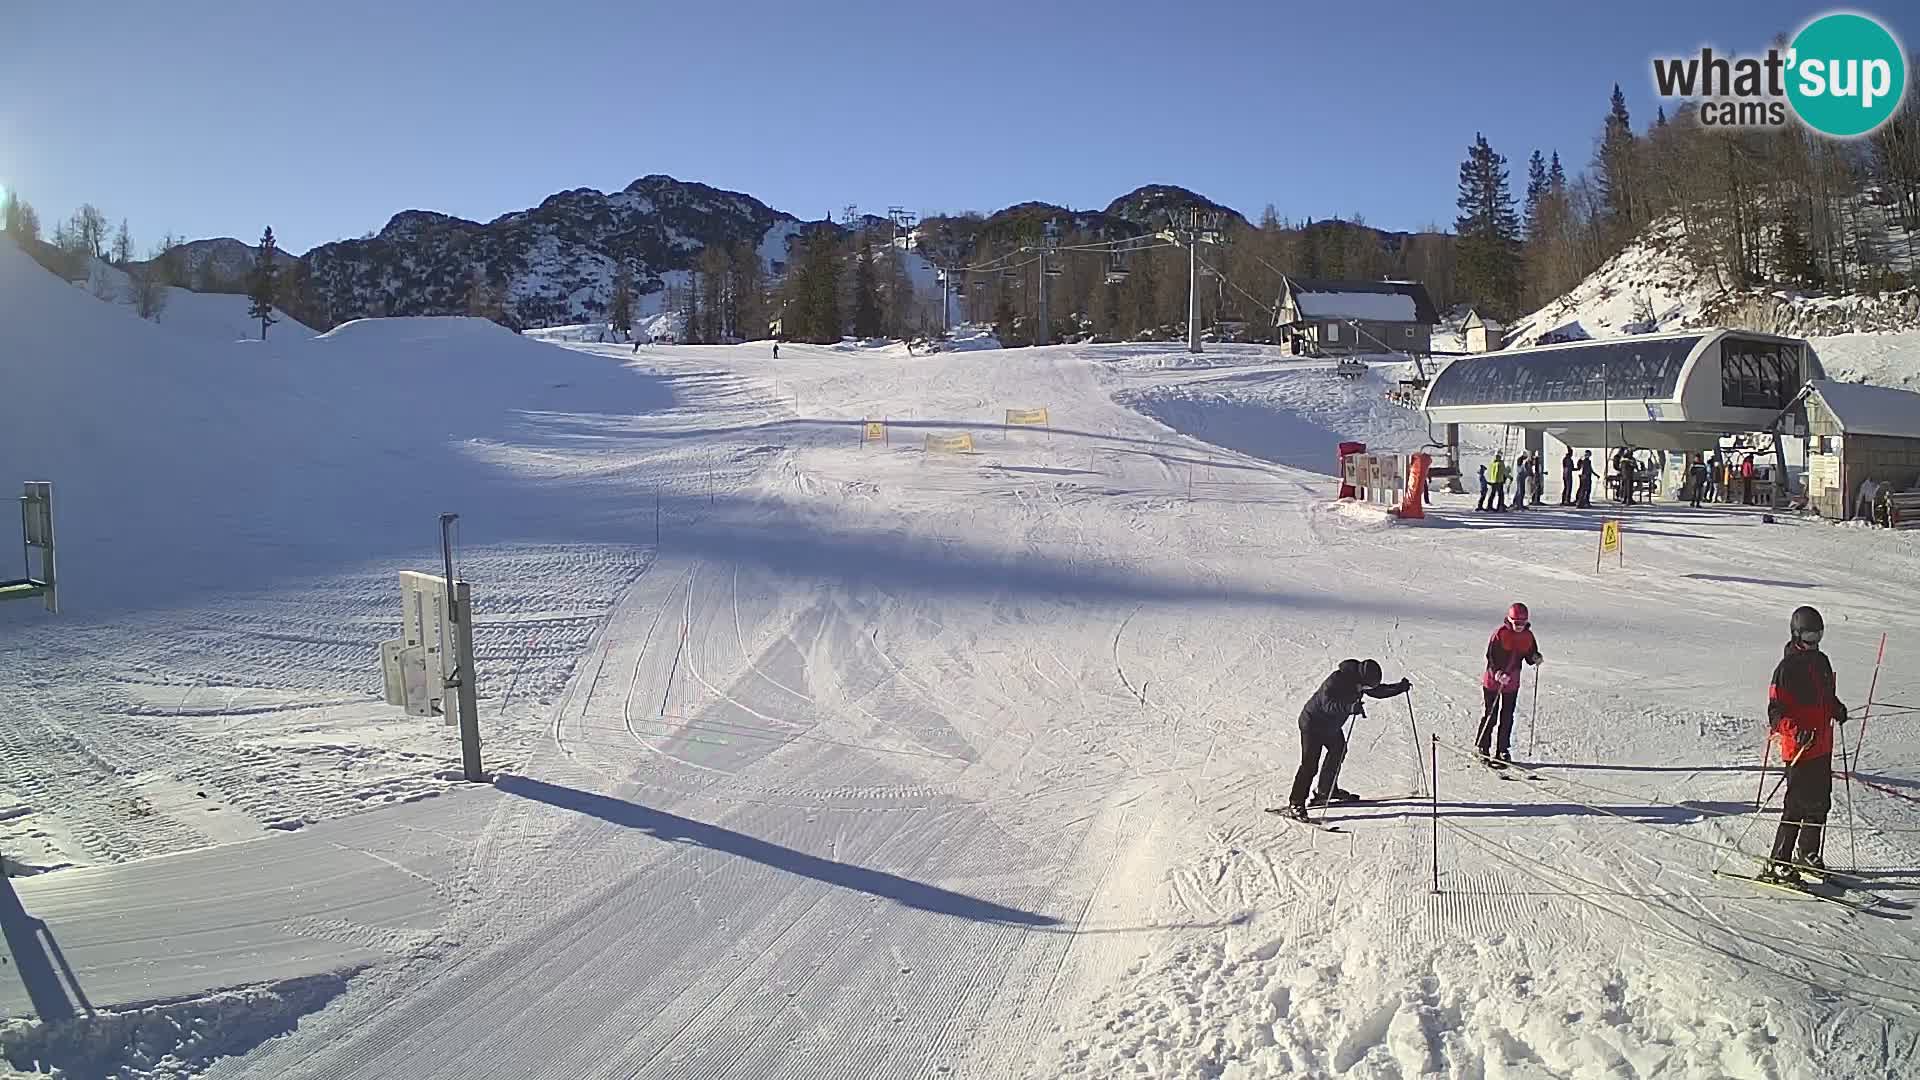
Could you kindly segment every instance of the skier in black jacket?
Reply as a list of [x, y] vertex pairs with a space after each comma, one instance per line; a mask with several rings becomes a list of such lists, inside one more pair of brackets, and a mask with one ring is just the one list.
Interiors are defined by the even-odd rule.
[[1383, 699], [1406, 693], [1412, 686], [1408, 679], [1383, 687], [1381, 667], [1375, 660], [1346, 659], [1325, 679], [1299, 715], [1302, 753], [1290, 795], [1286, 815], [1306, 821], [1307, 798], [1317, 770], [1319, 779], [1312, 803], [1317, 806], [1358, 800], [1358, 796], [1337, 787], [1336, 781], [1347, 750], [1344, 726], [1350, 717], [1363, 714], [1362, 696]]

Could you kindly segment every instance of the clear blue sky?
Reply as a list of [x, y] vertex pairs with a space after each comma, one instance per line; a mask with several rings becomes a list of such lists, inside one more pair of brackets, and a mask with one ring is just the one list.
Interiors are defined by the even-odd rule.
[[[1637, 126], [1654, 113], [1649, 57], [1715, 46], [1749, 52], [1832, 7], [1761, 0], [1737, 2], [1494, 0], [1476, 4], [1115, 0], [901, 0], [702, 0], [552, 3], [422, 0], [231, 0], [14, 0], [0, 30], [0, 183], [21, 190], [49, 224], [85, 200], [130, 223], [142, 248], [166, 232], [255, 238], [270, 223], [291, 251], [376, 229], [398, 210], [424, 207], [484, 221], [576, 186], [612, 190], [656, 171], [741, 191], [809, 220], [854, 203], [867, 210], [984, 211], [1029, 198], [1093, 208], [1144, 182], [1179, 183], [1255, 216], [1269, 202], [1290, 219], [1358, 214], [1387, 229], [1451, 223], [1458, 162], [1480, 129], [1522, 177], [1529, 150], [1558, 148], [1570, 166], [1585, 165], [1615, 80], [1626, 90]], [[1920, 20], [1910, 3], [1857, 7], [1890, 23], [1910, 48], [1920, 45]]]

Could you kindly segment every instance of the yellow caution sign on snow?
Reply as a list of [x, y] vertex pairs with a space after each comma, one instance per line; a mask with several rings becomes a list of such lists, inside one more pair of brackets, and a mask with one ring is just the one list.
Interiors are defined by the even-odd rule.
[[1604, 555], [1618, 553], [1621, 566], [1624, 566], [1624, 555], [1621, 522], [1617, 519], [1605, 519], [1603, 523], [1599, 547], [1596, 556], [1596, 573], [1598, 572]]
[[887, 422], [883, 421], [869, 421], [864, 421], [862, 443], [884, 443], [888, 442]]
[[1046, 427], [1049, 423], [1049, 417], [1048, 410], [1044, 407], [1032, 409], [1008, 409], [1005, 413], [1005, 423], [1009, 426], [1033, 426]]
[[956, 435], [927, 435], [925, 439], [924, 452], [928, 454], [969, 454], [974, 452], [973, 440], [969, 432]]

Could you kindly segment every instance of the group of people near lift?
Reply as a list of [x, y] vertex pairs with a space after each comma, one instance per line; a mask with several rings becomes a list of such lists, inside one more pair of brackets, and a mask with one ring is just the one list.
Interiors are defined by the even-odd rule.
[[[1499, 512], [1546, 505], [1543, 481], [1545, 454], [1525, 451], [1510, 465], [1499, 452], [1479, 468], [1479, 497], [1476, 510]], [[1758, 469], [1754, 454], [1748, 453], [1736, 464], [1715, 449], [1710, 457], [1690, 456], [1687, 491], [1692, 507], [1717, 500], [1730, 501], [1736, 491], [1745, 505], [1756, 504], [1755, 480]], [[1659, 468], [1654, 463], [1637, 461], [1631, 448], [1621, 447], [1613, 453], [1609, 481], [1615, 503], [1634, 506], [1638, 492], [1650, 503]], [[1577, 462], [1570, 447], [1560, 460], [1561, 482], [1560, 507], [1590, 508], [1595, 471], [1590, 450], [1583, 450]], [[1515, 493], [1510, 504], [1506, 496], [1509, 480]]]
[[[1819, 648], [1825, 626], [1820, 611], [1804, 605], [1791, 614], [1789, 640], [1771, 678], [1767, 696], [1768, 735], [1785, 769], [1785, 806], [1759, 880], [1803, 885], [1801, 874], [1826, 875], [1821, 843], [1831, 806], [1834, 725], [1846, 723], [1849, 710], [1837, 699], [1834, 669]], [[1283, 814], [1309, 822], [1308, 808], [1365, 801], [1337, 784], [1348, 749], [1346, 724], [1363, 713], [1364, 698], [1388, 699], [1408, 693], [1413, 686], [1407, 678], [1387, 684], [1377, 660], [1346, 659], [1320, 685], [1298, 716], [1302, 754]], [[1510, 767], [1514, 716], [1524, 667], [1543, 663], [1526, 604], [1514, 603], [1488, 640], [1482, 677], [1483, 710], [1477, 724], [1475, 748], [1481, 762], [1497, 770]]]

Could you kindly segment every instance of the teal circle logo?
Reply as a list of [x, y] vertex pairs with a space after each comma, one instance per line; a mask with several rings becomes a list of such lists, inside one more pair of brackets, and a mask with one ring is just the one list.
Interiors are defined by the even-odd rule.
[[1901, 45], [1885, 27], [1869, 17], [1851, 13], [1833, 13], [1813, 20], [1792, 41], [1788, 62], [1787, 97], [1796, 114], [1815, 132], [1847, 139], [1871, 133], [1893, 115], [1905, 94], [1908, 69]]

